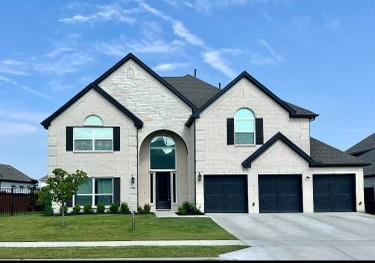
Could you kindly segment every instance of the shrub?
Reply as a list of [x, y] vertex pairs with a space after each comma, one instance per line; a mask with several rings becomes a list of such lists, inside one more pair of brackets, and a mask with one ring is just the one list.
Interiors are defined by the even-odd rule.
[[[65, 204], [64, 209], [64, 214], [67, 215], [68, 208]], [[61, 205], [59, 210], [60, 216], [62, 213], [62, 207]]]
[[150, 214], [151, 212], [151, 206], [149, 204], [145, 204], [143, 208], [139, 206], [137, 209], [137, 213], [140, 214]]
[[85, 214], [92, 214], [93, 212], [92, 206], [90, 204], [86, 204], [86, 206], [85, 204], [83, 210]]
[[37, 202], [38, 206], [40, 206], [40, 210], [44, 212], [42, 213], [47, 216], [52, 216], [54, 212], [52, 206], [52, 198], [50, 193], [48, 189], [44, 188], [38, 193]]
[[52, 202], [51, 204], [45, 205], [43, 212], [44, 215], [47, 216], [52, 216], [54, 213], [54, 211], [52, 207]]
[[178, 210], [177, 214], [180, 215], [201, 215], [203, 214], [196, 206], [191, 203], [187, 202], [184, 202], [180, 207], [179, 205]]
[[97, 214], [104, 214], [105, 210], [105, 206], [103, 204], [99, 204], [97, 207]]
[[119, 209], [119, 205], [116, 203], [112, 203], [109, 208], [109, 212], [112, 214], [114, 214], [118, 213]]
[[129, 214], [131, 213], [127, 203], [122, 203], [120, 207], [120, 213], [125, 214]]
[[75, 205], [73, 208], [73, 214], [79, 214], [81, 210], [81, 207], [79, 205]]

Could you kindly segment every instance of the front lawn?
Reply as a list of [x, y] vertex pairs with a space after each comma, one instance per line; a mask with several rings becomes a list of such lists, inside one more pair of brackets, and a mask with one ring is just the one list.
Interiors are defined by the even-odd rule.
[[179, 247], [121, 247], [111, 248], [107, 247], [105, 248], [101, 247], [93, 248], [10, 248], [0, 249], [0, 259], [65, 259], [110, 258], [166, 258], [197, 257], [217, 257], [221, 254], [245, 248], [246, 246], [216, 246], [210, 247], [183, 246]]
[[46, 217], [41, 215], [28, 215], [26, 216], [14, 216], [0, 217], [0, 241], [107, 241], [130, 240], [235, 240], [236, 238], [224, 230], [209, 218], [158, 218], [154, 215], [136, 215], [136, 230], [131, 232], [131, 215], [89, 215], [69, 216], [65, 217], [65, 227], [61, 227], [61, 216]]

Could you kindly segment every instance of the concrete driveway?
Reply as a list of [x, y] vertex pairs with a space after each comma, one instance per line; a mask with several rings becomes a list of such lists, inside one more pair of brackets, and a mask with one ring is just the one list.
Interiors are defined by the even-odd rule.
[[232, 260], [339, 260], [375, 260], [375, 216], [358, 213], [316, 213], [314, 214], [210, 214], [208, 215], [221, 226], [247, 244], [252, 247], [246, 249], [221, 255], [221, 259]]

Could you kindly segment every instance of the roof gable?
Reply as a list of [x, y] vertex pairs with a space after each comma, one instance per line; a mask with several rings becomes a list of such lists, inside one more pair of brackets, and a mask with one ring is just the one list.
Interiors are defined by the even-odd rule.
[[142, 120], [141, 120], [111, 96], [101, 88], [97, 85], [95, 83], [91, 83], [93, 84], [90, 84], [82, 90], [61, 107], [55, 112], [43, 121], [42, 120], [41, 124], [47, 130], [53, 120], [83, 96], [92, 89], [96, 91], [114, 106], [132, 120], [137, 128], [142, 128], [143, 124]]
[[36, 183], [37, 181], [31, 178], [25, 174], [13, 167], [13, 166], [5, 164], [0, 164], [0, 181], [16, 182], [25, 183]]
[[197, 111], [197, 110], [196, 106], [192, 103], [175, 88], [171, 85], [169, 83], [150, 68], [134, 55], [130, 53], [122, 59], [96, 79], [93, 83], [97, 85], [119, 68], [130, 59], [137, 63], [137, 64], [153, 77], [157, 80], [168, 89], [175, 95], [191, 108], [192, 108], [193, 112]]
[[346, 152], [350, 153], [350, 154], [358, 156], [367, 152], [373, 149], [375, 149], [375, 133], [372, 134], [364, 139], [347, 150]]
[[224, 94], [234, 86], [238, 82], [242, 79], [245, 78], [252, 83], [283, 108], [288, 111], [291, 118], [308, 118], [312, 119], [317, 118], [318, 114], [312, 112], [292, 104], [286, 102], [282, 100], [263, 85], [248, 73], [244, 71], [232, 81], [224, 88], [218, 93], [208, 101], [199, 109], [199, 113], [203, 112], [204, 110]]

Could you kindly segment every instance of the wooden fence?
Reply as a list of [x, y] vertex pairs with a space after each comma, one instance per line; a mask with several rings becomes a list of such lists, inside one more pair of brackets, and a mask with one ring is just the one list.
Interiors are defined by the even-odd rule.
[[13, 188], [11, 189], [0, 189], [0, 215], [11, 215], [11, 216], [19, 214], [26, 214], [33, 213], [39, 210], [36, 200], [37, 201], [38, 192], [33, 189], [26, 189]]

